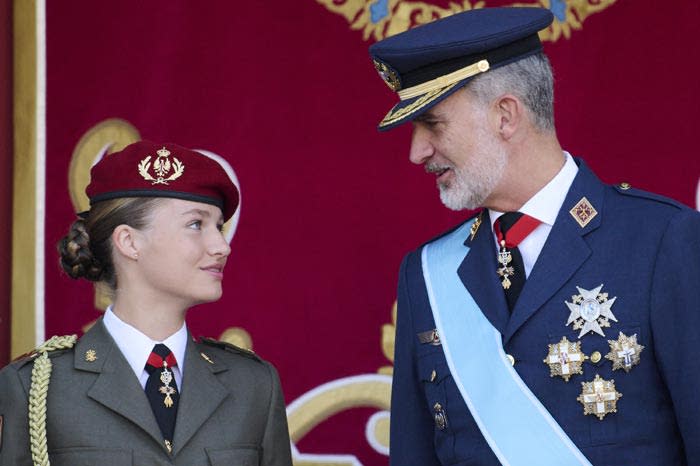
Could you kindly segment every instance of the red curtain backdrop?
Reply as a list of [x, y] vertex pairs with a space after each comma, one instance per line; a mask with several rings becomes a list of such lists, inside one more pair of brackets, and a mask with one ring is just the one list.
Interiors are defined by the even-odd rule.
[[[100, 314], [95, 308], [93, 287], [88, 282], [74, 282], [58, 271], [55, 245], [75, 216], [68, 188], [69, 163], [77, 143], [88, 130], [107, 118], [122, 118], [137, 128], [143, 138], [210, 150], [224, 157], [234, 168], [241, 185], [242, 211], [226, 272], [224, 297], [218, 302], [192, 309], [187, 318], [193, 334], [218, 337], [227, 327], [242, 327], [251, 335], [255, 351], [278, 366], [288, 403], [315, 387], [343, 377], [375, 373], [391, 363], [382, 350], [382, 325], [390, 324], [398, 266], [404, 253], [465, 218], [466, 213], [452, 213], [440, 205], [433, 178], [408, 162], [409, 126], [380, 135], [374, 127], [396, 99], [377, 76], [366, 51], [371, 42], [344, 17], [316, 1], [100, 2], [95, 1], [47, 2], [46, 335], [76, 333]], [[581, 29], [545, 46], [555, 69], [557, 129], [564, 148], [584, 159], [608, 182], [622, 182], [666, 194], [694, 206], [700, 172], [694, 116], [700, 105], [697, 77], [699, 57], [696, 28], [700, 15], [697, 1], [621, 0], [586, 18]], [[356, 409], [334, 416], [312, 430], [296, 445], [303, 453], [355, 455], [363, 465], [385, 465], [388, 460], [370, 447], [363, 436], [367, 418], [376, 410]], [[484, 6], [508, 5], [515, 2], [481, 1]], [[550, 0], [553, 7], [568, 6], [564, 0]]]

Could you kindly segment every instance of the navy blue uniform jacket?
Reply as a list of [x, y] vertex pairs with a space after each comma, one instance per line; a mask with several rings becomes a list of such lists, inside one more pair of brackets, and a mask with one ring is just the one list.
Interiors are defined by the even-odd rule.
[[[496, 249], [487, 215], [473, 239], [464, 238], [471, 250], [458, 269], [459, 277], [489, 321], [501, 332], [505, 352], [513, 356], [517, 373], [593, 465], [650, 465], [657, 466], [700, 465], [700, 213], [668, 199], [641, 191], [604, 185], [580, 160], [579, 170], [549, 236], [513, 310], [510, 315], [497, 274]], [[408, 254], [401, 265], [398, 292], [398, 311], [391, 416], [391, 466], [492, 465], [499, 464], [470, 414], [449, 371], [441, 346], [420, 342], [417, 334], [436, 328], [422, 275], [420, 249]], [[604, 356], [611, 350], [607, 340], [616, 340], [620, 331], [629, 336], [636, 334], [638, 343], [644, 346], [639, 363], [628, 372], [612, 369], [612, 362], [603, 357], [597, 364], [585, 361], [582, 375], [573, 375], [567, 383], [560, 377], [550, 377], [550, 369], [543, 361], [548, 353], [548, 345], [559, 342], [564, 335], [572, 342], [579, 341], [586, 356], [598, 351]], [[578, 340], [579, 331], [565, 325], [570, 313], [565, 303], [578, 293], [577, 286], [589, 290], [601, 285], [610, 298], [618, 297], [611, 308], [618, 321], [603, 329], [606, 338], [590, 332]], [[577, 401], [582, 383], [592, 381], [597, 373], [606, 380], [614, 379], [616, 388], [623, 396], [617, 403], [617, 411], [600, 420], [594, 415], [584, 415], [583, 405]], [[583, 228], [568, 211], [584, 196], [599, 213]], [[442, 430], [434, 421], [434, 403], [442, 405], [447, 422]]]

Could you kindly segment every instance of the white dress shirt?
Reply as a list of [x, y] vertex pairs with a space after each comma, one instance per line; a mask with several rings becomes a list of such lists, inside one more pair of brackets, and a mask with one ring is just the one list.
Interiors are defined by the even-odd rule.
[[[523, 205], [518, 211], [528, 215], [540, 221], [540, 225], [522, 241], [518, 247], [523, 259], [526, 277], [529, 275], [543, 247], [574, 179], [578, 171], [578, 167], [569, 153], [564, 151], [565, 164], [555, 177]], [[491, 229], [497, 250], [500, 247], [493, 228], [496, 219], [504, 213], [489, 209]]]
[[145, 388], [149, 375], [145, 368], [148, 358], [152, 351], [155, 344], [163, 343], [170, 349], [176, 359], [177, 365], [172, 370], [179, 392], [181, 389], [184, 370], [184, 358], [188, 335], [186, 323], [175, 333], [163, 341], [154, 341], [137, 329], [123, 321], [113, 313], [110, 306], [105, 312], [103, 323], [131, 367], [143, 388]]

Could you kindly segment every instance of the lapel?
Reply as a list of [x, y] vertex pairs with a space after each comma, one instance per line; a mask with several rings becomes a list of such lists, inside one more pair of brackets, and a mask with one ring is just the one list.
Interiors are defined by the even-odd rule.
[[213, 356], [210, 352], [206, 352], [206, 359], [196, 343], [189, 337], [185, 355], [185, 362], [183, 378], [173, 442], [173, 453], [174, 457], [184, 447], [191, 438], [210, 417], [231, 392], [219, 381], [215, 374], [229, 370], [226, 364]]
[[496, 271], [497, 265], [495, 244], [492, 236], [488, 211], [484, 210], [480, 214], [481, 224], [473, 238], [467, 238], [464, 244], [470, 248], [465, 258], [458, 268], [458, 275], [480, 309], [490, 322], [501, 334], [505, 332], [509, 317], [509, 313], [504, 293], [497, 276]]
[[[97, 379], [86, 395], [111, 410], [128, 419], [151, 436], [164, 449], [162, 436], [146, 396], [131, 368], [102, 323], [100, 318], [86, 334], [76, 343], [74, 366], [76, 370], [91, 372], [97, 374]], [[85, 355], [90, 350], [94, 350], [97, 359], [92, 362], [87, 361]]]
[[[604, 186], [601, 182], [582, 161], [578, 160], [579, 169], [545, 244], [519, 297], [504, 333], [504, 345], [530, 317], [534, 314], [559, 290], [566, 284], [592, 253], [584, 237], [590, 232], [598, 228], [603, 215], [604, 203]], [[582, 228], [569, 212], [584, 196], [598, 213]]]

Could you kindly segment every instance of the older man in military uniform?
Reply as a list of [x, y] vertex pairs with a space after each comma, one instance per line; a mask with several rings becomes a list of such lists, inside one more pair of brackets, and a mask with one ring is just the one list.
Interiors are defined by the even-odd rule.
[[476, 216], [407, 255], [401, 266], [391, 421], [391, 465], [472, 465], [700, 465], [700, 407], [696, 394], [700, 370], [697, 348], [700, 323], [700, 214], [674, 201], [622, 185], [606, 187], [583, 162], [561, 149], [554, 129], [552, 73], [537, 34], [553, 21], [550, 11], [536, 8], [497, 8], [467, 11], [383, 40], [369, 48], [376, 69], [401, 100], [378, 125], [382, 131], [410, 121], [414, 124], [409, 159], [436, 176], [442, 202], [453, 210], [483, 208]]

